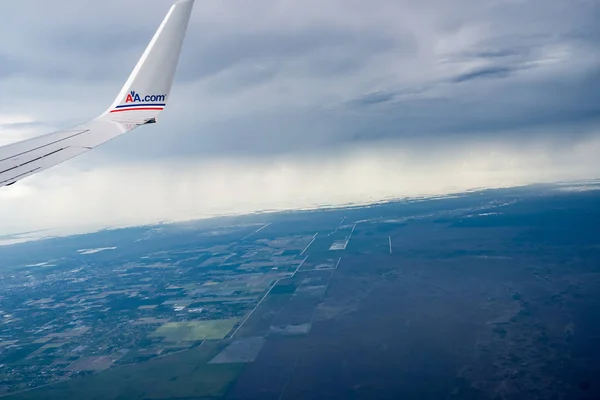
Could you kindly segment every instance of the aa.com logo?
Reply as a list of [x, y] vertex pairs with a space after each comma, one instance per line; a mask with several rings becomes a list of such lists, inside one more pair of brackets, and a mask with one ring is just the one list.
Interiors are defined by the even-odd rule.
[[136, 91], [131, 91], [131, 92], [127, 94], [127, 96], [125, 100], [125, 103], [148, 102], [164, 102], [166, 98], [166, 95], [152, 95], [140, 96], [140, 94], [135, 92]]

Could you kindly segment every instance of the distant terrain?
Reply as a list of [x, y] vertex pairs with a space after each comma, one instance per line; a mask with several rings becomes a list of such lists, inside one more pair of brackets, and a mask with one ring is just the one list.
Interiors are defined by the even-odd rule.
[[112, 230], [0, 247], [0, 394], [9, 399], [368, 399], [600, 399], [600, 321], [600, 183], [576, 185], [543, 185], [474, 192], [434, 199], [416, 199], [356, 207], [284, 213], [269, 213]]

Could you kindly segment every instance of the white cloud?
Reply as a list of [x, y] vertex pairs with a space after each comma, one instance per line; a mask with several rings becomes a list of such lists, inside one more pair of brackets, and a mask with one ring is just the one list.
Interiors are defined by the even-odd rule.
[[[77, 231], [118, 224], [132, 224], [250, 210], [364, 202], [394, 196], [441, 193], [469, 188], [595, 176], [597, 170], [598, 141], [587, 130], [598, 117], [600, 49], [593, 2], [561, 0], [458, 0], [292, 1], [198, 0], [182, 55], [171, 103], [157, 124], [134, 131], [71, 162], [0, 191], [0, 233], [51, 227]], [[85, 121], [104, 109], [118, 91], [171, 2], [139, 0], [94, 2], [22, 0], [0, 4], [0, 33], [13, 39], [0, 44], [0, 145]]]
[[398, 143], [382, 143], [365, 148], [348, 148], [337, 153], [255, 159], [167, 160], [154, 162], [146, 161], [82, 170], [68, 164], [41, 174], [0, 191], [0, 234], [46, 228], [51, 228], [69, 232], [93, 230], [108, 226], [133, 225], [255, 211], [307, 208], [319, 206], [364, 203], [391, 198], [444, 194], [484, 187], [505, 187], [537, 182], [593, 178], [600, 168], [600, 136], [596, 135], [567, 148], [561, 143], [535, 141], [513, 144], [490, 140], [475, 142], [448, 142], [423, 148], [402, 146]]

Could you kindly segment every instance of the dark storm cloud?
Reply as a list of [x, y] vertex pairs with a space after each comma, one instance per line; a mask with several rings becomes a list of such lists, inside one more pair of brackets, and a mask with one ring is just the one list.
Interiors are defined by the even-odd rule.
[[490, 67], [478, 69], [471, 72], [460, 75], [452, 79], [452, 82], [459, 83], [475, 79], [490, 78], [505, 78], [509, 76], [512, 72], [515, 72], [515, 70], [508, 67], [494, 66], [495, 67]]
[[371, 93], [349, 102], [350, 105], [358, 106], [358, 107], [362, 106], [366, 106], [373, 105], [390, 102], [396, 97], [396, 93], [387, 92], [383, 92], [379, 92]]
[[478, 51], [470, 53], [468, 51], [464, 56], [475, 58], [500, 58], [504, 57], [515, 56], [519, 54], [518, 50], [512, 49], [488, 49], [484, 50]]
[[[448, 185], [464, 190], [496, 183], [506, 185], [597, 175], [600, 144], [600, 11], [596, 1], [584, 0], [302, 0], [197, 0], [168, 106], [155, 124], [137, 129], [71, 161], [0, 192], [0, 232], [10, 233], [53, 226], [103, 227], [125, 223], [136, 224], [225, 213], [374, 201], [392, 196], [446, 193]], [[6, 40], [0, 42], [0, 144], [37, 135], [45, 127], [67, 127], [94, 117], [108, 106], [118, 92], [168, 8], [172, 0], [52, 0], [0, 1], [0, 32]]]
[[[368, 3], [334, 0], [330, 2], [218, 1], [198, 0], [179, 67], [171, 104], [158, 125], [145, 130], [143, 143], [136, 134], [120, 139], [100, 150], [122, 158], [241, 153], [249, 155], [275, 154], [369, 140], [417, 138], [442, 141], [457, 132], [476, 141], [481, 135], [520, 138], [524, 129], [562, 128], [566, 134], [600, 117], [600, 78], [599, 11], [595, 2], [559, 0], [505, 1], [462, 0], [450, 3], [441, 1], [383, 0]], [[86, 5], [77, 1], [37, 2], [31, 0], [0, 6], [0, 29], [8, 33], [24, 32], [0, 46], [0, 84], [2, 104], [43, 111], [38, 118], [74, 121], [73, 113], [85, 115], [106, 105], [118, 91], [171, 1], [94, 2]], [[76, 101], [84, 93], [89, 94], [87, 102]], [[13, 79], [16, 74], [22, 78], [17, 85]]]

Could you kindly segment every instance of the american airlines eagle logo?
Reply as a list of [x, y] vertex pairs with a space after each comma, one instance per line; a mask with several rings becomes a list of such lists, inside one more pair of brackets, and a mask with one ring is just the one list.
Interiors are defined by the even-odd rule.
[[125, 101], [125, 103], [149, 102], [164, 102], [166, 98], [166, 94], [158, 95], [150, 95], [142, 96], [138, 93], [132, 90], [131, 92], [127, 94]]

